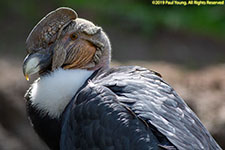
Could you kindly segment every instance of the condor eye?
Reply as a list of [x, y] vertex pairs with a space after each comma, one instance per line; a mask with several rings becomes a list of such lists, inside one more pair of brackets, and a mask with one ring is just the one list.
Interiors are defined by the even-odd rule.
[[74, 33], [73, 32], [70, 36], [71, 40], [76, 40], [78, 37], [78, 35]]

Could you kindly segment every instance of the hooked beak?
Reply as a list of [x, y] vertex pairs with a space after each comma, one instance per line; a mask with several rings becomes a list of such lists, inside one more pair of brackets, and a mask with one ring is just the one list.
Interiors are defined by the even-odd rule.
[[23, 72], [25, 77], [28, 82], [29, 80], [29, 76], [38, 72], [42, 72], [48, 68], [51, 63], [51, 54], [49, 52], [45, 52], [42, 51], [38, 52], [32, 54], [28, 54], [24, 60], [23, 65]]

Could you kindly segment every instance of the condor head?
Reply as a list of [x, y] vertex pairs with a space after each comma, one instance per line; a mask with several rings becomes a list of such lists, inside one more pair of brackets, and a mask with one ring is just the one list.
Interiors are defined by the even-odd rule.
[[62, 7], [55, 10], [46, 15], [33, 29], [29, 35], [26, 41], [26, 48], [28, 54], [24, 60], [23, 67], [23, 72], [27, 80], [29, 80], [29, 76], [33, 74], [38, 73], [40, 76], [49, 72], [51, 72], [58, 68], [69, 69], [73, 69], [80, 68], [78, 69], [96, 70], [103, 67], [109, 67], [109, 63], [111, 58], [111, 47], [109, 39], [103, 31], [102, 28], [95, 25], [91, 22], [82, 18], [78, 18], [77, 13], [73, 10], [69, 8]]

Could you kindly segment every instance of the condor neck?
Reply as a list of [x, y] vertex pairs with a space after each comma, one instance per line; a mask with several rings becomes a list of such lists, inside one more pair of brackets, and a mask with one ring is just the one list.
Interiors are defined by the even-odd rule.
[[47, 113], [47, 115], [52, 118], [59, 118], [62, 113], [67, 105], [68, 104], [79, 89], [92, 74], [94, 71], [90, 70], [80, 69], [63, 70], [65, 69], [60, 68], [49, 74], [42, 76], [38, 79], [32, 84], [32, 88], [29, 95], [30, 97], [31, 105], [35, 107], [44, 117]]

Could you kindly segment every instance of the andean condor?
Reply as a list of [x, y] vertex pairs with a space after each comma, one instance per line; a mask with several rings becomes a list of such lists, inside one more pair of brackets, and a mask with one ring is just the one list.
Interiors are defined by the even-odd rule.
[[31, 86], [28, 90], [25, 96], [27, 107], [27, 113], [36, 132], [52, 150], [150, 150], [167, 149], [172, 150], [176, 149], [183, 150], [216, 150], [221, 149], [195, 114], [166, 82], [161, 77], [158, 73], [138, 66], [128, 66], [113, 68], [110, 67], [111, 53], [111, 47], [109, 39], [101, 27], [95, 25], [89, 21], [78, 17], [75, 11], [69, 8], [62, 7], [55, 10], [46, 15], [34, 28], [29, 35], [26, 41], [26, 47], [28, 54], [23, 63], [23, 71], [26, 78], [30, 75], [38, 73], [39, 77]]

